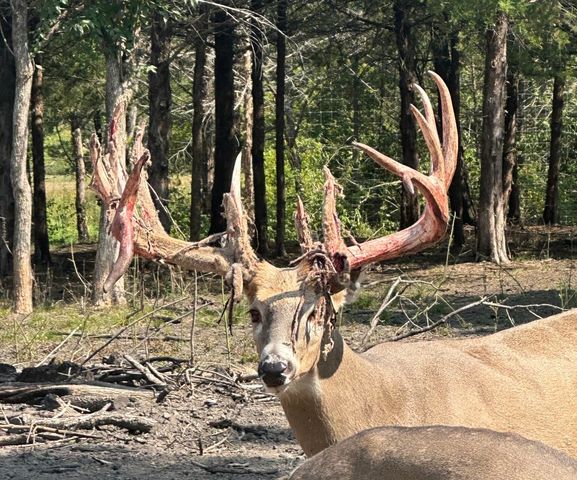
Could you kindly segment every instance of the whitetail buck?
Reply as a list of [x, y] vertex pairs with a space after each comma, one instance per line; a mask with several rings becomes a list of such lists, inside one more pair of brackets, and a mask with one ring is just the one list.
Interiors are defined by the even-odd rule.
[[290, 480], [490, 480], [577, 480], [577, 461], [565, 454], [538, 442], [526, 439], [516, 434], [496, 432], [491, 430], [444, 426], [400, 427], [395, 425], [366, 430], [324, 450], [308, 460], [290, 476]]
[[91, 150], [95, 166], [93, 185], [114, 216], [111, 231], [121, 243], [119, 258], [104, 287], [108, 289], [127, 268], [134, 252], [144, 257], [185, 268], [225, 275], [232, 288], [232, 300], [239, 300], [244, 291], [249, 303], [255, 342], [260, 357], [259, 374], [268, 388], [277, 394], [292, 428], [305, 453], [310, 456], [337, 442], [367, 428], [389, 424], [404, 425], [448, 424], [515, 432], [577, 456], [577, 313], [565, 313], [485, 337], [471, 340], [442, 340], [427, 342], [381, 344], [359, 355], [349, 348], [335, 327], [335, 313], [356, 288], [360, 271], [370, 263], [420, 250], [444, 237], [449, 218], [447, 191], [456, 166], [457, 136], [453, 109], [447, 88], [438, 75], [432, 74], [441, 94], [443, 143], [437, 133], [432, 106], [426, 94], [417, 87], [424, 104], [425, 116], [412, 107], [430, 152], [433, 172], [428, 176], [409, 168], [364, 145], [355, 144], [383, 167], [398, 175], [410, 191], [415, 186], [426, 199], [423, 215], [413, 226], [384, 237], [347, 247], [342, 240], [335, 205], [338, 189], [331, 174], [326, 170], [323, 229], [324, 243], [313, 243], [302, 204], [297, 209], [296, 222], [303, 254], [292, 268], [278, 268], [254, 255], [240, 198], [240, 168], [237, 160], [230, 193], [224, 199], [228, 231], [194, 244], [167, 236], [157, 217], [142, 168], [149, 157], [137, 137], [133, 170], [128, 178], [115, 161], [113, 137], [109, 155], [101, 155], [95, 140]]

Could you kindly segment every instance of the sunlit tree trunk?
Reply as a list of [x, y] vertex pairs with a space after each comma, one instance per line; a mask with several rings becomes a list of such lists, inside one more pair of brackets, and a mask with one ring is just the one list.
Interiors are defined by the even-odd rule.
[[[110, 292], [104, 293], [103, 287], [107, 277], [118, 255], [119, 244], [113, 236], [109, 234], [106, 208], [102, 206], [100, 215], [98, 245], [95, 262], [95, 268], [93, 282], [92, 302], [96, 305], [103, 305], [113, 303], [122, 304], [126, 302], [125, 298], [123, 277], [118, 280]], [[125, 85], [127, 72], [123, 72], [123, 64], [120, 53], [109, 48], [106, 54], [106, 104], [108, 124], [110, 124], [115, 107], [120, 102], [124, 102], [125, 108], [128, 101], [129, 93]], [[116, 128], [116, 145], [119, 158], [123, 161], [126, 159], [126, 117], [123, 113], [119, 118]]]
[[32, 125], [31, 129], [32, 137], [33, 181], [33, 233], [35, 250], [34, 255], [35, 264], [50, 264], [49, 238], [48, 234], [47, 215], [44, 147], [44, 127], [43, 123], [44, 113], [43, 78], [43, 68], [39, 54], [36, 57], [31, 96], [31, 103]]
[[252, 78], [252, 51], [250, 47], [250, 40], [247, 50], [244, 55], [244, 71], [246, 80], [244, 104], [244, 119], [243, 123], [244, 137], [242, 160], [242, 168], [244, 180], [242, 194], [244, 211], [247, 216], [249, 221], [249, 225], [254, 225], [254, 186], [252, 162], [253, 128], [254, 123], [253, 118]]
[[505, 88], [507, 69], [507, 45], [506, 38], [508, 27], [508, 19], [506, 13], [500, 12], [497, 16], [495, 26], [487, 30], [486, 41], [485, 75], [483, 97], [483, 121], [481, 145], [481, 174], [480, 185], [479, 218], [477, 232], [477, 254], [479, 258], [490, 260], [495, 263], [500, 264], [509, 262], [505, 233], [506, 222], [505, 215], [505, 204], [503, 192], [503, 149], [504, 127]]
[[78, 241], [82, 243], [88, 242], [89, 237], [86, 218], [85, 178], [85, 163], [83, 154], [82, 135], [81, 127], [78, 115], [73, 115], [71, 122], [72, 147], [72, 156], [75, 168], [75, 178], [76, 192], [75, 201], [77, 225]]
[[10, 10], [10, 2], [6, 0], [0, 0], [0, 6], [2, 14], [0, 14], [0, 28], [5, 37], [0, 42], [0, 184], [0, 277], [10, 275], [12, 271], [12, 256], [14, 221], [14, 202], [10, 174], [10, 163], [12, 152], [13, 113], [15, 89], [15, 65], [12, 47], [12, 24]]
[[11, 181], [15, 204], [14, 238], [13, 243], [13, 268], [14, 312], [20, 314], [30, 314], [33, 308], [32, 295], [33, 278], [31, 260], [32, 195], [27, 175], [28, 119], [32, 82], [34, 70], [29, 51], [28, 42], [28, 5], [26, 0], [12, 0], [12, 38], [16, 69], [16, 80], [13, 119], [13, 138], [11, 162]]
[[558, 190], [561, 148], [562, 120], [564, 101], [564, 96], [565, 78], [560, 75], [556, 75], [554, 81], [552, 106], [550, 152], [545, 201], [545, 206], [543, 214], [543, 220], [545, 224], [555, 224], [559, 223], [559, 194]]

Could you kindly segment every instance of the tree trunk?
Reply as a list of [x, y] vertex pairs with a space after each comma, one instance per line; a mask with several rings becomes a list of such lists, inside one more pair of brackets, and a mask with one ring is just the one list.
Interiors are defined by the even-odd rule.
[[34, 68], [30, 56], [28, 45], [28, 6], [26, 0], [12, 0], [12, 38], [16, 69], [16, 80], [13, 119], [13, 141], [11, 161], [11, 180], [16, 208], [15, 212], [13, 250], [14, 312], [20, 314], [30, 314], [33, 308], [32, 297], [33, 278], [31, 260], [32, 197], [31, 190], [27, 175], [28, 117], [30, 106], [30, 98]]
[[242, 159], [242, 170], [244, 180], [242, 194], [244, 211], [247, 216], [249, 225], [254, 225], [254, 186], [252, 162], [253, 128], [254, 127], [253, 114], [252, 81], [252, 50], [250, 47], [250, 39], [248, 39], [249, 44], [244, 56], [244, 67], [246, 82], [244, 104], [244, 141]]
[[564, 76], [556, 75], [554, 81], [552, 107], [551, 128], [550, 152], [545, 201], [545, 206], [543, 214], [543, 219], [544, 223], [549, 225], [559, 223], [559, 198], [558, 187], [560, 162], [562, 127], [562, 118], [564, 102], [564, 92], [565, 80]]
[[[256, 245], [257, 253], [266, 254], [268, 250], [266, 188], [266, 182], [264, 158], [265, 136], [265, 121], [263, 79], [263, 38], [262, 27], [254, 17], [251, 17], [251, 36], [253, 55], [252, 84], [253, 110], [253, 140], [252, 151], [255, 213]], [[262, 7], [262, 0], [251, 0], [251, 10], [256, 14], [260, 14]]]
[[[507, 208], [510, 202], [510, 197], [515, 179], [514, 176], [517, 163], [517, 150], [516, 146], [517, 124], [518, 93], [519, 89], [519, 72], [516, 65], [510, 65], [508, 70], [506, 91], [507, 95], [505, 110], [505, 128], [503, 152], [503, 191], [505, 208]], [[509, 213], [507, 210], [507, 218], [509, 218]]]
[[[95, 305], [104, 305], [112, 303], [125, 304], [124, 287], [124, 277], [120, 278], [115, 284], [111, 292], [104, 293], [103, 286], [110, 271], [118, 255], [119, 245], [115, 238], [108, 231], [108, 221], [106, 207], [102, 206], [100, 215], [98, 245], [95, 262], [92, 300]], [[122, 79], [122, 65], [119, 54], [108, 49], [106, 57], [106, 104], [108, 124], [110, 124], [116, 104], [120, 101], [128, 102]], [[121, 161], [126, 159], [126, 115], [121, 115], [117, 124], [116, 143], [117, 151]]]
[[486, 34], [487, 46], [485, 64], [485, 73], [483, 97], [483, 121], [481, 147], [481, 173], [480, 186], [479, 217], [477, 233], [477, 254], [479, 258], [486, 258], [497, 264], [509, 263], [505, 233], [505, 210], [503, 190], [503, 149], [504, 127], [505, 90], [507, 67], [507, 42], [508, 18], [504, 12], [500, 12], [497, 16], [495, 27], [488, 29]]
[[80, 121], [78, 115], [73, 115], [71, 122], [72, 148], [73, 146], [72, 156], [75, 167], [75, 178], [76, 192], [75, 201], [77, 224], [78, 241], [81, 243], [88, 243], [89, 237], [86, 218], [85, 178], [85, 163], [83, 155], [82, 135]]
[[[412, 85], [417, 83], [415, 51], [415, 46], [412, 38], [410, 14], [413, 9], [405, 0], [395, 0], [393, 5], [395, 18], [395, 32], [399, 58], [399, 85], [401, 101], [400, 128], [402, 151], [402, 163], [414, 169], [418, 169], [418, 160], [416, 140], [416, 129], [414, 120], [409, 107], [414, 101], [414, 96], [412, 92]], [[401, 192], [400, 223], [400, 230], [415, 223], [419, 216], [418, 195], [409, 193], [403, 185]]]
[[156, 12], [152, 14], [151, 31], [151, 44], [150, 65], [155, 67], [155, 71], [150, 71], [148, 76], [149, 86], [149, 120], [148, 147], [150, 151], [152, 164], [149, 170], [149, 182], [155, 204], [159, 214], [159, 218], [165, 230], [169, 233], [171, 222], [168, 212], [169, 184], [169, 164], [168, 166], [171, 100], [170, 71], [170, 49], [172, 30], [170, 22], [165, 20], [160, 13]]
[[10, 174], [10, 161], [12, 152], [13, 113], [15, 89], [15, 67], [14, 56], [12, 52], [12, 27], [10, 11], [10, 2], [6, 0], [0, 0], [0, 29], [4, 36], [0, 41], [0, 171], [0, 277], [8, 276], [12, 271], [12, 258], [14, 219], [14, 200], [12, 190]]
[[206, 67], [206, 49], [205, 36], [208, 26], [208, 15], [204, 13], [197, 38], [196, 44], [193, 86], [193, 108], [192, 131], [192, 164], [191, 187], [190, 228], [190, 239], [195, 242], [201, 238], [201, 217], [203, 209], [203, 200], [205, 196], [210, 194], [205, 181], [205, 171], [207, 167], [208, 158], [203, 123], [207, 113], [204, 106], [204, 101], [207, 94]]
[[[433, 56], [433, 63], [436, 71], [446, 83], [453, 101], [453, 107], [457, 124], [457, 133], [459, 140], [459, 148], [457, 154], [457, 164], [451, 185], [449, 187], [449, 200], [454, 217], [453, 230], [453, 246], [459, 251], [465, 243], [465, 234], [463, 218], [463, 150], [461, 144], [461, 124], [459, 114], [461, 100], [460, 95], [459, 68], [459, 52], [456, 47], [457, 39], [457, 33], [453, 32], [448, 35], [438, 29], [434, 31]], [[437, 128], [441, 136], [443, 127], [439, 116], [437, 120]], [[441, 113], [441, 100], [439, 96], [437, 111]]]
[[284, 138], [285, 116], [285, 78], [286, 46], [285, 35], [287, 23], [287, 0], [279, 0], [277, 14], [277, 39], [276, 43], [277, 51], [276, 80], [275, 119], [275, 142], [276, 164], [276, 223], [275, 252], [277, 256], [286, 256], [285, 243], [286, 213], [285, 186], [285, 149]]
[[47, 216], [44, 147], [44, 132], [43, 127], [44, 107], [43, 84], [43, 73], [42, 62], [38, 54], [36, 58], [31, 94], [32, 132], [33, 180], [34, 185], [33, 194], [33, 231], [35, 251], [34, 256], [35, 265], [50, 264], [50, 258]]
[[225, 11], [217, 11], [214, 15], [215, 41], [215, 159], [215, 167], [211, 206], [211, 218], [209, 232], [211, 234], [225, 231], [226, 227], [222, 206], [223, 195], [229, 191], [236, 154], [236, 146], [234, 124], [234, 72], [233, 68], [234, 60], [234, 19]]

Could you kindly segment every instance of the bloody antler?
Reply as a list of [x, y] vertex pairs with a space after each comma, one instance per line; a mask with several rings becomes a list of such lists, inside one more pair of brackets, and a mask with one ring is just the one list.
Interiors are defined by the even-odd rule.
[[134, 165], [128, 179], [123, 169], [118, 168], [115, 150], [115, 121], [111, 125], [108, 150], [103, 156], [99, 143], [94, 135], [91, 141], [91, 157], [94, 167], [92, 187], [107, 207], [111, 221], [110, 232], [120, 243], [119, 254], [103, 287], [105, 291], [110, 290], [114, 284], [126, 271], [134, 254], [148, 259], [178, 266], [187, 270], [196, 270], [227, 275], [235, 265], [240, 265], [245, 276], [250, 275], [257, 258], [252, 250], [240, 197], [240, 165], [238, 159], [234, 171], [231, 192], [225, 196], [225, 209], [228, 225], [227, 231], [198, 242], [189, 242], [172, 237], [167, 234], [161, 224], [150, 193], [144, 168], [150, 156], [149, 151], [142, 146], [143, 128], [139, 128], [135, 137], [133, 152]]
[[[415, 86], [423, 101], [425, 116], [412, 105], [411, 110], [421, 130], [431, 155], [432, 173], [428, 176], [396, 161], [368, 146], [360, 143], [353, 144], [386, 169], [398, 176], [409, 191], [413, 191], [413, 185], [422, 193], [426, 201], [424, 212], [417, 222], [409, 227], [393, 234], [348, 247], [345, 246], [339, 231], [339, 225], [336, 209], [334, 180], [330, 172], [326, 173], [324, 218], [323, 227], [325, 234], [325, 248], [333, 257], [337, 271], [347, 268], [354, 271], [370, 263], [398, 257], [404, 254], [417, 252], [441, 239], [445, 234], [449, 220], [449, 212], [447, 192], [456, 167], [458, 141], [456, 125], [452, 103], [448, 89], [442, 79], [433, 72], [429, 72], [438, 87], [440, 93], [442, 110], [443, 142], [442, 147], [438, 134], [432, 106], [427, 94], [419, 87]], [[344, 255], [349, 265], [344, 265], [340, 257]]]

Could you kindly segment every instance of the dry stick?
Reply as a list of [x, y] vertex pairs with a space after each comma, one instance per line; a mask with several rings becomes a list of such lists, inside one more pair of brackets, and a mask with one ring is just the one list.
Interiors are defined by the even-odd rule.
[[8, 425], [0, 424], [0, 430], [21, 430], [25, 431], [34, 430], [43, 431], [51, 433], [57, 433], [63, 435], [71, 435], [86, 438], [99, 439], [104, 438], [100, 435], [90, 434], [65, 429], [61, 429], [47, 426], [31, 424], [26, 425], [6, 424]]
[[68, 340], [74, 336], [80, 327], [77, 327], [66, 337], [47, 355], [38, 363], [34, 366], [37, 368], [41, 366], [55, 354], [66, 344]]
[[141, 373], [142, 373], [147, 380], [151, 383], [157, 385], [165, 387], [166, 386], [166, 382], [155, 375], [152, 371], [148, 369], [135, 359], [126, 353], [123, 357], [135, 368]]
[[387, 341], [396, 341], [416, 335], [422, 333], [432, 330], [436, 328], [440, 325], [447, 323], [449, 319], [458, 314], [473, 307], [487, 303], [486, 301], [488, 297], [482, 297], [481, 299], [475, 302], [471, 303], [451, 312], [432, 324], [391, 337]]
[[381, 314], [393, 301], [397, 299], [402, 292], [398, 292], [392, 297], [393, 293], [398, 286], [402, 282], [402, 278], [400, 275], [391, 286], [388, 291], [386, 296], [381, 305], [370, 321], [370, 327], [362, 339], [361, 344], [364, 345], [377, 326], [379, 318]]
[[271, 475], [276, 474], [279, 472], [278, 468], [263, 470], [255, 469], [248, 467], [240, 469], [229, 466], [211, 466], [200, 463], [193, 460], [189, 460], [192, 464], [205, 470], [212, 474], [216, 474], [220, 473], [227, 474], [246, 475], [250, 474], [259, 475]]
[[194, 282], [193, 305], [192, 322], [191, 326], [190, 335], [190, 364], [194, 366], [195, 360], [195, 334], [196, 320], [197, 316], [196, 315], [198, 296], [198, 287], [197, 272], [198, 271], [194, 270]]
[[111, 338], [95, 351], [87, 357], [81, 365], [82, 367], [90, 360], [105, 348], [109, 345], [118, 337], [128, 329], [135, 325], [137, 323], [170, 306], [174, 305], [183, 301], [189, 298], [189, 296], [186, 296], [172, 302], [165, 304], [142, 316], [136, 319], [121, 329], [115, 334]]

